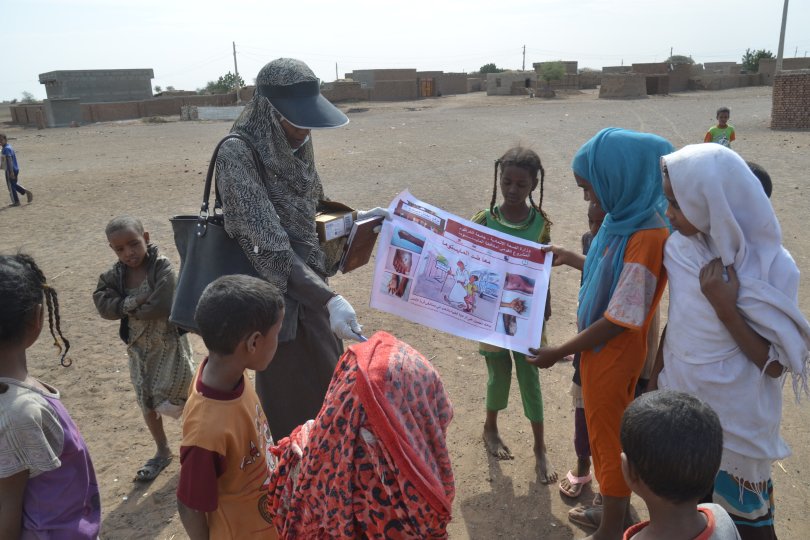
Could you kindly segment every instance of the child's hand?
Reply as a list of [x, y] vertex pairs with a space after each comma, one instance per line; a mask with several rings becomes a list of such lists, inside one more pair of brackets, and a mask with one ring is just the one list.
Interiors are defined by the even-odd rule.
[[138, 306], [142, 305], [148, 301], [150, 294], [149, 290], [135, 297], [135, 300]]
[[[701, 291], [712, 306], [721, 320], [732, 310], [736, 310], [736, 305], [739, 288], [739, 282], [733, 265], [723, 266], [721, 259], [717, 258], [711, 261], [700, 270], [699, 278]], [[727, 273], [728, 280], [724, 279], [724, 268]]]
[[563, 358], [556, 347], [542, 347], [544, 348], [536, 349], [530, 348], [529, 351], [530, 355], [526, 355], [526, 361], [531, 364], [536, 366], [542, 369], [546, 369], [551, 367]]
[[573, 266], [574, 257], [573, 253], [559, 246], [553, 245], [545, 246], [542, 249], [543, 252], [549, 252], [553, 253], [554, 257], [552, 262], [552, 266], [555, 267], [563, 265]]

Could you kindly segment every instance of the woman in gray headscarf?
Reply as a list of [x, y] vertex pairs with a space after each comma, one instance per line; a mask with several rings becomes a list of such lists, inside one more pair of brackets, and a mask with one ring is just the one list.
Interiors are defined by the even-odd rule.
[[[348, 118], [319, 93], [320, 82], [306, 64], [298, 60], [282, 58], [266, 64], [258, 74], [255, 94], [231, 129], [252, 142], [261, 158], [261, 164], [255, 164], [247, 144], [234, 138], [221, 145], [216, 161], [217, 182], [224, 207], [226, 232], [237, 240], [261, 276], [284, 292], [286, 309], [277, 352], [269, 368], [256, 374], [256, 388], [275, 440], [286, 437], [294, 427], [317, 415], [342, 350], [342, 339], [358, 339], [361, 329], [352, 306], [328, 287], [327, 280], [335, 271], [320, 246], [315, 226], [315, 212], [326, 198], [315, 165], [310, 129], [335, 128], [348, 124]], [[358, 219], [387, 214], [386, 210], [377, 208], [366, 212], [358, 212]], [[267, 180], [263, 182], [256, 166], [264, 167]]]

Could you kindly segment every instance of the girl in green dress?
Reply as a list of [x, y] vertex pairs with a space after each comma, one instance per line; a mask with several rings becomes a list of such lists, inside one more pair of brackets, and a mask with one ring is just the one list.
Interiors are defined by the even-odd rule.
[[[495, 164], [493, 191], [489, 208], [479, 212], [472, 218], [474, 222], [519, 238], [545, 244], [550, 244], [550, 221], [542, 208], [544, 171], [539, 156], [531, 149], [515, 147], [506, 152]], [[557, 475], [547, 458], [544, 438], [542, 398], [538, 368], [527, 363], [524, 354], [481, 343], [479, 351], [487, 363], [488, 375], [485, 422], [483, 436], [488, 451], [499, 459], [513, 459], [513, 455], [499, 435], [497, 424], [497, 413], [507, 407], [513, 362], [515, 366], [525, 416], [529, 419], [534, 437], [534, 449], [540, 481], [546, 484], [556, 482]], [[523, 276], [508, 275], [503, 289], [526, 292], [519, 282]], [[535, 204], [531, 193], [540, 185], [539, 204]], [[500, 205], [496, 205], [499, 184], [503, 199]], [[548, 296], [544, 318], [550, 317]]]

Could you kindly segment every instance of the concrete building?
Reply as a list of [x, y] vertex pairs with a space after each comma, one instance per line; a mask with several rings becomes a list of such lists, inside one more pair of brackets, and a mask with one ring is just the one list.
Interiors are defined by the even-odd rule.
[[345, 75], [346, 78], [361, 83], [361, 88], [369, 90], [369, 99], [378, 101], [401, 100], [413, 100], [419, 97], [418, 79], [416, 69], [383, 69], [355, 70]]
[[55, 71], [39, 74], [39, 82], [46, 87], [47, 100], [64, 99], [77, 99], [82, 103], [91, 103], [133, 101], [153, 98], [151, 82], [154, 77], [153, 69], [113, 69], [111, 70], [73, 70]]
[[508, 71], [499, 73], [487, 73], [487, 96], [494, 95], [527, 95], [528, 90], [536, 91], [538, 78], [536, 71]]

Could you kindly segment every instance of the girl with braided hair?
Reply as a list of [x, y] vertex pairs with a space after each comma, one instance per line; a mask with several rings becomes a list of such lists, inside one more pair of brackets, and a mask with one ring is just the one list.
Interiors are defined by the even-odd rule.
[[48, 311], [48, 325], [55, 344], [60, 350], [60, 364], [67, 367], [68, 340], [62, 335], [57, 294], [30, 256], [18, 255], [0, 255], [0, 529], [4, 538], [55, 538], [94, 539], [98, 537], [100, 522], [100, 506], [99, 489], [87, 447], [76, 425], [61, 402], [59, 391], [28, 374], [26, 351], [37, 341], [44, 325], [44, 311]]
[[[506, 152], [495, 164], [492, 199], [489, 208], [479, 212], [472, 218], [474, 222], [523, 239], [546, 244], [550, 243], [550, 230], [551, 222], [542, 207], [545, 173], [538, 155], [528, 148], [516, 147]], [[511, 380], [512, 363], [514, 362], [525, 415], [530, 421], [534, 437], [534, 449], [540, 481], [545, 484], [556, 482], [557, 475], [547, 458], [544, 438], [542, 398], [538, 368], [527, 363], [524, 354], [481, 343], [478, 351], [486, 360], [488, 372], [486, 411], [483, 438], [488, 451], [499, 459], [513, 459], [512, 453], [499, 436], [497, 424], [498, 412], [506, 408]], [[539, 205], [534, 202], [531, 194], [540, 184]], [[503, 198], [501, 205], [496, 205], [499, 184]], [[551, 315], [547, 296], [546, 319]]]

